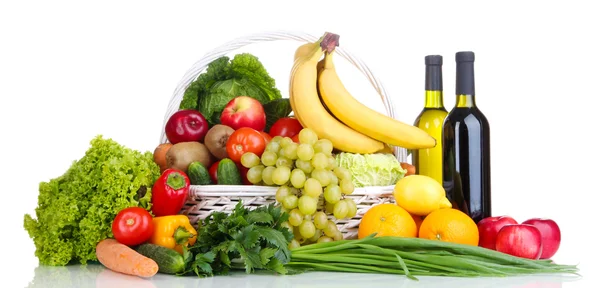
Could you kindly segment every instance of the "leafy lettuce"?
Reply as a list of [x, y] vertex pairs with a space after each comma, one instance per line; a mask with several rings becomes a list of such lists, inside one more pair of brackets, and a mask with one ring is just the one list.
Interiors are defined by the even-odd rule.
[[[249, 96], [257, 100], [264, 105], [274, 100], [282, 99], [281, 92], [276, 88], [275, 81], [268, 73], [257, 57], [248, 53], [242, 53], [234, 56], [231, 60], [226, 56], [221, 57], [209, 64], [205, 73], [200, 74], [198, 78], [188, 86], [181, 101], [179, 109], [195, 109], [202, 113], [211, 126], [220, 123], [220, 116], [223, 109], [229, 101], [238, 96]], [[274, 116], [284, 117], [288, 114], [279, 116], [286, 110], [275, 110], [278, 114]]]
[[96, 261], [95, 248], [99, 241], [112, 237], [111, 225], [114, 218], [121, 209], [133, 206], [140, 206], [150, 210], [151, 187], [159, 175], [159, 167], [153, 162], [153, 155], [149, 152], [143, 153], [123, 147], [111, 139], [103, 139], [100, 134], [91, 141], [91, 146], [80, 160], [74, 162], [63, 175], [39, 185], [38, 206], [35, 210], [37, 220], [28, 214], [24, 216], [24, 227], [36, 246], [35, 254], [42, 265], [62, 266], [75, 262], [85, 263], [89, 261]]
[[336, 155], [336, 162], [338, 166], [346, 169], [350, 172], [355, 187], [382, 186], [395, 185], [397, 181], [404, 177], [407, 171], [400, 166], [400, 163], [393, 154], [385, 153], [363, 154], [358, 154], [342, 152]]

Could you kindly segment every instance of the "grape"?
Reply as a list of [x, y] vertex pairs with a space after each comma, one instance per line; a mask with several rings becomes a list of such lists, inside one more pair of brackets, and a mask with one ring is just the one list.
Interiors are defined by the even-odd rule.
[[283, 137], [279, 142], [279, 143], [281, 147], [281, 148], [285, 148], [286, 147], [290, 144], [295, 143], [290, 137]]
[[305, 184], [306, 177], [305, 173], [301, 170], [297, 168], [291, 171], [290, 181], [292, 185], [292, 186], [299, 189], [304, 187], [304, 182]]
[[315, 153], [321, 152], [327, 155], [329, 155], [332, 153], [333, 149], [333, 145], [331, 141], [327, 139], [321, 139], [317, 141], [316, 142], [313, 146], [314, 146]]
[[348, 179], [351, 180], [352, 178], [350, 172], [346, 169], [342, 167], [335, 167], [333, 171], [340, 180], [344, 179]]
[[287, 183], [290, 178], [290, 176], [291, 172], [289, 167], [282, 166], [282, 167], [275, 168], [272, 174], [272, 180], [274, 184], [279, 185], [283, 185]]
[[299, 209], [295, 208], [288, 213], [289, 214], [288, 221], [292, 226], [298, 226], [302, 223], [303, 219], [303, 216]]
[[304, 220], [312, 220], [312, 215], [304, 215]]
[[327, 215], [323, 212], [321, 211], [314, 213], [314, 223], [317, 229], [321, 229], [322, 231], [326, 226], [327, 228], [328, 220]]
[[281, 141], [283, 138], [282, 136], [278, 135], [274, 137], [273, 137], [269, 143], [273, 142], [277, 142], [277, 143]]
[[348, 212], [346, 216], [346, 217], [351, 218], [355, 216], [357, 212], [357, 207], [356, 202], [349, 198], [347, 198], [342, 201], [345, 201], [348, 207]]
[[294, 226], [293, 236], [294, 234], [294, 239], [298, 241], [301, 244], [305, 242], [307, 240], [300, 234], [300, 230], [298, 226], [296, 226], [295, 228]]
[[311, 215], [315, 213], [317, 209], [318, 199], [307, 195], [303, 195], [298, 199], [297, 204], [299, 209], [302, 214], [307, 215]]
[[289, 195], [285, 197], [281, 203], [282, 203], [283, 207], [290, 210], [296, 208], [298, 205], [298, 197], [295, 195]]
[[303, 238], [308, 239], [314, 236], [316, 229], [313, 223], [309, 221], [305, 220], [300, 224], [299, 229], [300, 234]]
[[278, 157], [285, 157], [285, 153], [283, 152], [285, 151], [282, 147], [277, 153]]
[[337, 226], [333, 221], [329, 220], [327, 226], [323, 231], [326, 236], [333, 238], [336, 234], [339, 231]]
[[249, 169], [246, 175], [249, 182], [251, 182], [253, 184], [257, 184], [261, 182], [262, 180], [262, 176], [263, 170], [266, 168], [262, 165], [257, 165], [259, 166], [255, 166]]
[[325, 212], [331, 214], [333, 213], [333, 210], [334, 204], [329, 202], [325, 201]]
[[306, 144], [313, 145], [317, 142], [318, 138], [318, 135], [312, 130], [308, 128], [303, 128], [299, 133], [298, 138], [300, 143], [302, 144]]
[[319, 243], [332, 242], [333, 240], [333, 239], [327, 236], [321, 236], [317, 241], [317, 243]]
[[304, 187], [303, 194], [312, 197], [318, 197], [323, 193], [323, 189], [319, 181], [313, 178], [309, 178], [304, 182]]
[[295, 162], [296, 167], [300, 169], [307, 174], [312, 172], [313, 168], [311, 162], [298, 159]]
[[330, 182], [328, 183], [332, 184], [337, 185], [339, 184], [339, 180], [338, 178], [333, 171], [328, 171], [329, 176], [330, 178]]
[[259, 157], [255, 154], [251, 152], [245, 152], [241, 157], [241, 163], [244, 167], [249, 168], [259, 165], [261, 161]]
[[349, 195], [353, 193], [355, 188], [353, 183], [351, 180], [347, 179], [342, 179], [340, 182], [340, 186], [342, 194], [347, 195]]
[[276, 162], [277, 158], [277, 154], [275, 152], [269, 151], [264, 151], [261, 157], [261, 161], [263, 165], [268, 166], [274, 166]]
[[334, 241], [338, 241], [343, 239], [343, 233], [340, 231], [336, 231], [338, 232], [334, 235], [333, 239]]
[[348, 207], [346, 203], [346, 201], [339, 201], [334, 205], [333, 214], [335, 218], [340, 219], [344, 219], [348, 213]]
[[311, 177], [319, 181], [322, 187], [329, 185], [330, 181], [330, 176], [328, 171], [327, 170], [319, 169], [314, 169], [311, 174]]
[[314, 235], [309, 239], [308, 239], [309, 241], [314, 243], [314, 242], [318, 241], [318, 240], [322, 235], [323, 232], [319, 229], [316, 229]]
[[282, 203], [284, 198], [289, 195], [292, 195], [290, 188], [287, 186], [282, 186], [278, 188], [275, 195], [276, 201]]
[[297, 248], [301, 246], [299, 242], [295, 239], [291, 239], [293, 240], [288, 244], [288, 249], [291, 250]]
[[311, 145], [306, 143], [298, 145], [297, 152], [298, 159], [300, 159], [306, 161], [310, 161], [314, 155], [315, 151]]
[[295, 187], [290, 187], [290, 190], [292, 194], [296, 195], [300, 195], [300, 189], [294, 188]]
[[272, 153], [277, 153], [279, 151], [280, 147], [280, 146], [279, 142], [271, 141], [266, 146], [265, 151], [274, 152]]
[[275, 166], [278, 167], [287, 167], [292, 168], [293, 165], [293, 161], [288, 158], [284, 157], [279, 157], [276, 162]]
[[325, 188], [324, 193], [324, 198], [326, 202], [333, 204], [335, 204], [339, 202], [341, 198], [342, 194], [340, 187], [341, 186], [335, 185], [330, 185]]
[[328, 164], [326, 168], [327, 170], [331, 170], [335, 169], [336, 166], [337, 168], [337, 164], [335, 159], [336, 158], [331, 155], [327, 156], [328, 160]]
[[298, 144], [294, 142], [287, 145], [287, 146], [283, 148], [284, 152], [283, 152], [285, 157], [291, 159], [291, 160], [295, 160], [298, 159], [297, 152]]
[[267, 166], [269, 167], [265, 167], [262, 172], [262, 178], [263, 182], [267, 185], [273, 185], [274, 183], [272, 180], [272, 176], [274, 171], [276, 168], [272, 166]]
[[326, 155], [320, 152], [317, 153], [316, 152], [311, 161], [312, 166], [316, 169], [324, 169], [326, 168], [328, 164], [328, 160]]
[[291, 234], [292, 232], [293, 234], [293, 226], [288, 222], [283, 222], [279, 225], [281, 225], [281, 227], [288, 228]]

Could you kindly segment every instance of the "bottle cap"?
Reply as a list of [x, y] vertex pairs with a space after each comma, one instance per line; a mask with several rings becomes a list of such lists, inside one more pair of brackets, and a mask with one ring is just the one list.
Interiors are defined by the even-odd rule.
[[474, 62], [475, 60], [475, 56], [474, 52], [468, 51], [462, 51], [456, 53], [456, 62]]
[[443, 63], [443, 57], [439, 55], [429, 55], [425, 57], [425, 64], [428, 65], [437, 65], [441, 66]]

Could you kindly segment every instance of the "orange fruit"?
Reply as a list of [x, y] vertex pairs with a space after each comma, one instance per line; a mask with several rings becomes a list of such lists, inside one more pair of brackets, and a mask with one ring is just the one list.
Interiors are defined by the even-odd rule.
[[451, 208], [445, 208], [434, 211], [425, 217], [419, 229], [419, 238], [443, 241], [477, 246], [479, 241], [479, 233], [477, 225], [468, 215], [459, 210]]
[[358, 238], [360, 239], [376, 233], [376, 236], [386, 236], [409, 237], [417, 237], [418, 233], [415, 222], [409, 213], [402, 208], [394, 204], [388, 203], [390, 204], [379, 204], [369, 209], [363, 216], [358, 228]]
[[423, 221], [423, 216], [415, 215], [410, 214], [415, 222], [417, 230], [418, 232]]

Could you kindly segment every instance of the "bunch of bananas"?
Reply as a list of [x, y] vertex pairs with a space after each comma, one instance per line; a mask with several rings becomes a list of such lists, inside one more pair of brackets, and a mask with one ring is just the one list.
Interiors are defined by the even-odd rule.
[[391, 151], [389, 144], [409, 149], [422, 149], [436, 147], [435, 139], [419, 128], [402, 122], [373, 110], [361, 103], [348, 92], [337, 73], [333, 61], [333, 53], [338, 44], [339, 36], [331, 33], [326, 33], [317, 42], [304, 44], [297, 48], [294, 57], [294, 63], [290, 76], [289, 95], [291, 106], [295, 116], [304, 128], [309, 128], [317, 133], [318, 137], [330, 140], [335, 149], [346, 152], [364, 154]]

